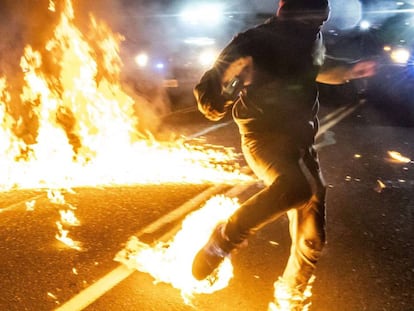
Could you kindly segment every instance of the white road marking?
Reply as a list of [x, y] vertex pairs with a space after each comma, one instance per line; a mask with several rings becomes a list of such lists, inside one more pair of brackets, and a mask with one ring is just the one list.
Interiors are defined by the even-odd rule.
[[[59, 307], [54, 310], [58, 311], [75, 311], [82, 310], [105, 294], [108, 291], [136, 271], [135, 269], [130, 269], [121, 264], [116, 268], [108, 273], [93, 284], [76, 295]], [[158, 230], [168, 223], [179, 219], [198, 207], [209, 198], [215, 194], [223, 192], [229, 186], [221, 185], [217, 185], [207, 189], [195, 197], [191, 199], [176, 209], [143, 228], [134, 235], [138, 237], [146, 233], [152, 233]], [[235, 196], [245, 190], [252, 183], [244, 183], [246, 184], [239, 185], [230, 189], [228, 193]], [[168, 235], [164, 235], [164, 238]]]
[[0, 213], [7, 212], [5, 211], [10, 211], [21, 207], [26, 206], [26, 203], [34, 200], [38, 200], [39, 198], [44, 197], [44, 194], [41, 194], [37, 195], [16, 203], [14, 203], [5, 207], [0, 208]]
[[[80, 292], [55, 310], [58, 311], [78, 311], [82, 310], [97, 300], [107, 292], [136, 271], [135, 269], [130, 269], [122, 265], [120, 265], [108, 273], [103, 277], [87, 288]], [[224, 190], [223, 185], [219, 185], [211, 187], [186, 203], [184, 204], [175, 211], [173, 211], [142, 229], [135, 235], [138, 237], [145, 233], [153, 233], [167, 223], [175, 220], [198, 207], [201, 203], [205, 201], [211, 196]], [[331, 114], [333, 118], [325, 118], [332, 120], [321, 126], [317, 136], [321, 135], [354, 111], [361, 105], [360, 104], [346, 108], [340, 108]], [[229, 196], [236, 196], [246, 190], [249, 184], [234, 186], [225, 194]], [[218, 129], [231, 123], [231, 121], [225, 123], [213, 126], [192, 135], [193, 138], [198, 137], [207, 133]], [[165, 234], [163, 238], [171, 236], [174, 230]]]
[[224, 123], [220, 123], [206, 128], [201, 131], [194, 133], [194, 134], [187, 137], [189, 139], [197, 138], [201, 136], [217, 130], [230, 124], [234, 122], [232, 120]]
[[344, 110], [335, 118], [334, 118], [320, 126], [320, 128], [316, 136], [316, 138], [317, 138], [335, 125], [348, 116], [352, 113], [364, 103], [365, 102], [361, 101], [356, 105], [353, 105], [348, 107]]
[[119, 265], [119, 266], [108, 273], [93, 284], [82, 291], [61, 306], [54, 310], [64, 311], [73, 311], [82, 310], [94, 302], [100, 297], [119, 283], [124, 280], [134, 272], [137, 270], [130, 269], [123, 265]]

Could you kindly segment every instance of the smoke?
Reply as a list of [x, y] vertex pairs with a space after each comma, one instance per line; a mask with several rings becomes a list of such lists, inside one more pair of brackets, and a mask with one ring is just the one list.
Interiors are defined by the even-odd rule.
[[20, 97], [23, 81], [23, 72], [20, 66], [20, 62], [25, 46], [29, 44], [35, 49], [37, 49], [42, 53], [44, 48], [42, 43], [49, 35], [57, 21], [56, 17], [48, 10], [48, 0], [23, 0], [19, 1], [7, 0], [2, 0], [0, 4], [0, 77], [6, 77], [8, 87], [7, 91], [11, 94], [12, 101], [7, 105], [6, 110], [17, 122], [13, 125], [13, 130], [17, 136], [21, 138], [26, 144], [30, 144], [34, 143], [38, 127], [38, 120], [30, 107], [39, 103], [28, 103], [20, 101]]
[[358, 0], [349, 0], [345, 1], [339, 0], [330, 0], [329, 3], [331, 12], [330, 13], [330, 17], [325, 27], [329, 27], [331, 26], [335, 28], [341, 29], [345, 29], [354, 27], [360, 22], [362, 15], [362, 3]]
[[7, 0], [2, 0], [0, 4], [0, 34], [2, 39], [0, 42], [0, 75], [5, 75], [10, 79], [15, 80], [21, 78], [21, 70], [19, 66], [20, 59], [25, 45], [30, 44], [36, 49], [42, 47], [41, 43], [46, 37], [56, 22], [56, 18], [48, 9], [48, 0], [23, 0], [19, 1]]
[[120, 55], [124, 65], [122, 69], [121, 76], [124, 89], [129, 95], [135, 99], [135, 110], [139, 120], [140, 132], [150, 131], [154, 134], [161, 124], [163, 116], [171, 112], [171, 103], [163, 84], [163, 77], [148, 73], [139, 72], [135, 60], [136, 54], [141, 51], [167, 51], [173, 44], [169, 41], [174, 36], [170, 36], [164, 31], [170, 29], [169, 22], [172, 17], [165, 9], [166, 1], [163, 6], [163, 1], [133, 0], [125, 0], [117, 1], [109, 0], [91, 1], [83, 0], [76, 3], [75, 10], [81, 24], [81, 28], [86, 31], [90, 14], [103, 21], [115, 32], [123, 36], [121, 44]]

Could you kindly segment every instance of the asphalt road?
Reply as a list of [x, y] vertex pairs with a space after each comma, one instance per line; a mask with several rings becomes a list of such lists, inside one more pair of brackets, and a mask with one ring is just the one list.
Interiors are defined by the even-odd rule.
[[[228, 287], [211, 295], [197, 295], [190, 306], [184, 304], [179, 291], [166, 284], [154, 284], [152, 277], [144, 273], [128, 271], [113, 260], [115, 254], [121, 249], [128, 238], [214, 185], [190, 185], [170, 184], [133, 187], [85, 188], [63, 193], [66, 203], [75, 206], [80, 225], [72, 228], [70, 232], [72, 238], [81, 243], [79, 250], [67, 248], [55, 239], [57, 222], [62, 204], [51, 203], [44, 191], [16, 191], [0, 193], [0, 310], [15, 311], [26, 310], [41, 311], [64, 307], [65, 303], [78, 294], [87, 291], [115, 269], [121, 275], [119, 282], [108, 281], [106, 290], [98, 289], [98, 299], [93, 298], [85, 309], [90, 311], [177, 310], [217, 310], [221, 311], [244, 310], [248, 311], [265, 310], [272, 297], [272, 284], [282, 272], [289, 250], [289, 240], [286, 217], [282, 218], [264, 228], [249, 240], [249, 247], [242, 249], [233, 259], [235, 274]], [[346, 110], [334, 106], [322, 107], [323, 133], [318, 139], [322, 167], [329, 186], [328, 199], [328, 243], [317, 269], [313, 293], [313, 311], [414, 311], [414, 163], [398, 163], [389, 160], [388, 151], [396, 151], [414, 160], [414, 141], [413, 128], [390, 124], [385, 115], [380, 115], [367, 104], [350, 111], [348, 116], [336, 123]], [[232, 146], [239, 151], [239, 138], [234, 124], [225, 119], [220, 128], [193, 112], [172, 115], [165, 123], [164, 134], [173, 132], [190, 136], [195, 133], [202, 133], [207, 143]], [[145, 241], [154, 242], [180, 222], [178, 218], [153, 232], [142, 236]], [[251, 187], [244, 196], [260, 188]]]

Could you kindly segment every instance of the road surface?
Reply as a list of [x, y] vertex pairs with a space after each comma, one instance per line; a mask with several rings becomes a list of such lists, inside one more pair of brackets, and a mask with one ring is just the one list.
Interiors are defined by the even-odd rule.
[[[151, 275], [127, 269], [112, 259], [130, 237], [137, 234], [148, 243], [161, 239], [180, 223], [183, 215], [176, 215], [165, 222], [165, 215], [185, 206], [198, 207], [193, 198], [202, 198], [209, 191], [225, 192], [232, 188], [210, 184], [196, 185], [169, 184], [129, 187], [85, 188], [63, 193], [66, 203], [75, 206], [80, 225], [72, 228], [70, 232], [72, 238], [80, 242], [78, 250], [65, 247], [55, 237], [60, 205], [51, 203], [44, 190], [18, 190], [0, 193], [0, 275], [2, 282], [0, 293], [0, 310], [14, 311], [71, 310], [106, 311], [217, 310], [221, 311], [244, 310], [248, 311], [265, 310], [272, 297], [272, 284], [282, 272], [289, 250], [289, 240], [286, 217], [282, 218], [264, 228], [249, 240], [249, 247], [242, 249], [233, 258], [235, 276], [227, 288], [209, 295], [195, 295], [191, 306], [184, 303], [178, 290], [167, 284], [154, 284]], [[414, 141], [413, 128], [391, 125], [368, 104], [354, 106], [322, 107], [322, 128], [317, 141], [323, 169], [328, 185], [328, 243], [316, 272], [312, 311], [414, 311], [414, 162], [403, 163], [390, 160], [389, 151], [395, 151], [414, 160]], [[205, 120], [195, 111], [172, 115], [166, 122], [166, 131], [196, 137], [203, 136], [207, 143], [234, 147], [239, 152], [239, 139], [236, 126], [228, 119], [217, 124]], [[260, 189], [258, 184], [240, 194], [242, 198]]]

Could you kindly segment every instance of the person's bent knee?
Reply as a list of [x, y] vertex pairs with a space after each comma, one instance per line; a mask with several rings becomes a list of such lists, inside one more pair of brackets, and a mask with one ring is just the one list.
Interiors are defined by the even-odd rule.
[[281, 175], [268, 187], [277, 189], [276, 193], [280, 194], [285, 199], [287, 206], [292, 206], [301, 205], [309, 201], [312, 197], [312, 191], [311, 186], [305, 177], [299, 176], [296, 178], [288, 177], [284, 175]]
[[326, 243], [325, 234], [321, 234], [312, 238], [306, 238], [301, 240], [300, 242], [300, 246], [301, 252], [305, 258], [309, 261], [313, 263], [316, 263], [321, 256], [324, 247]]

